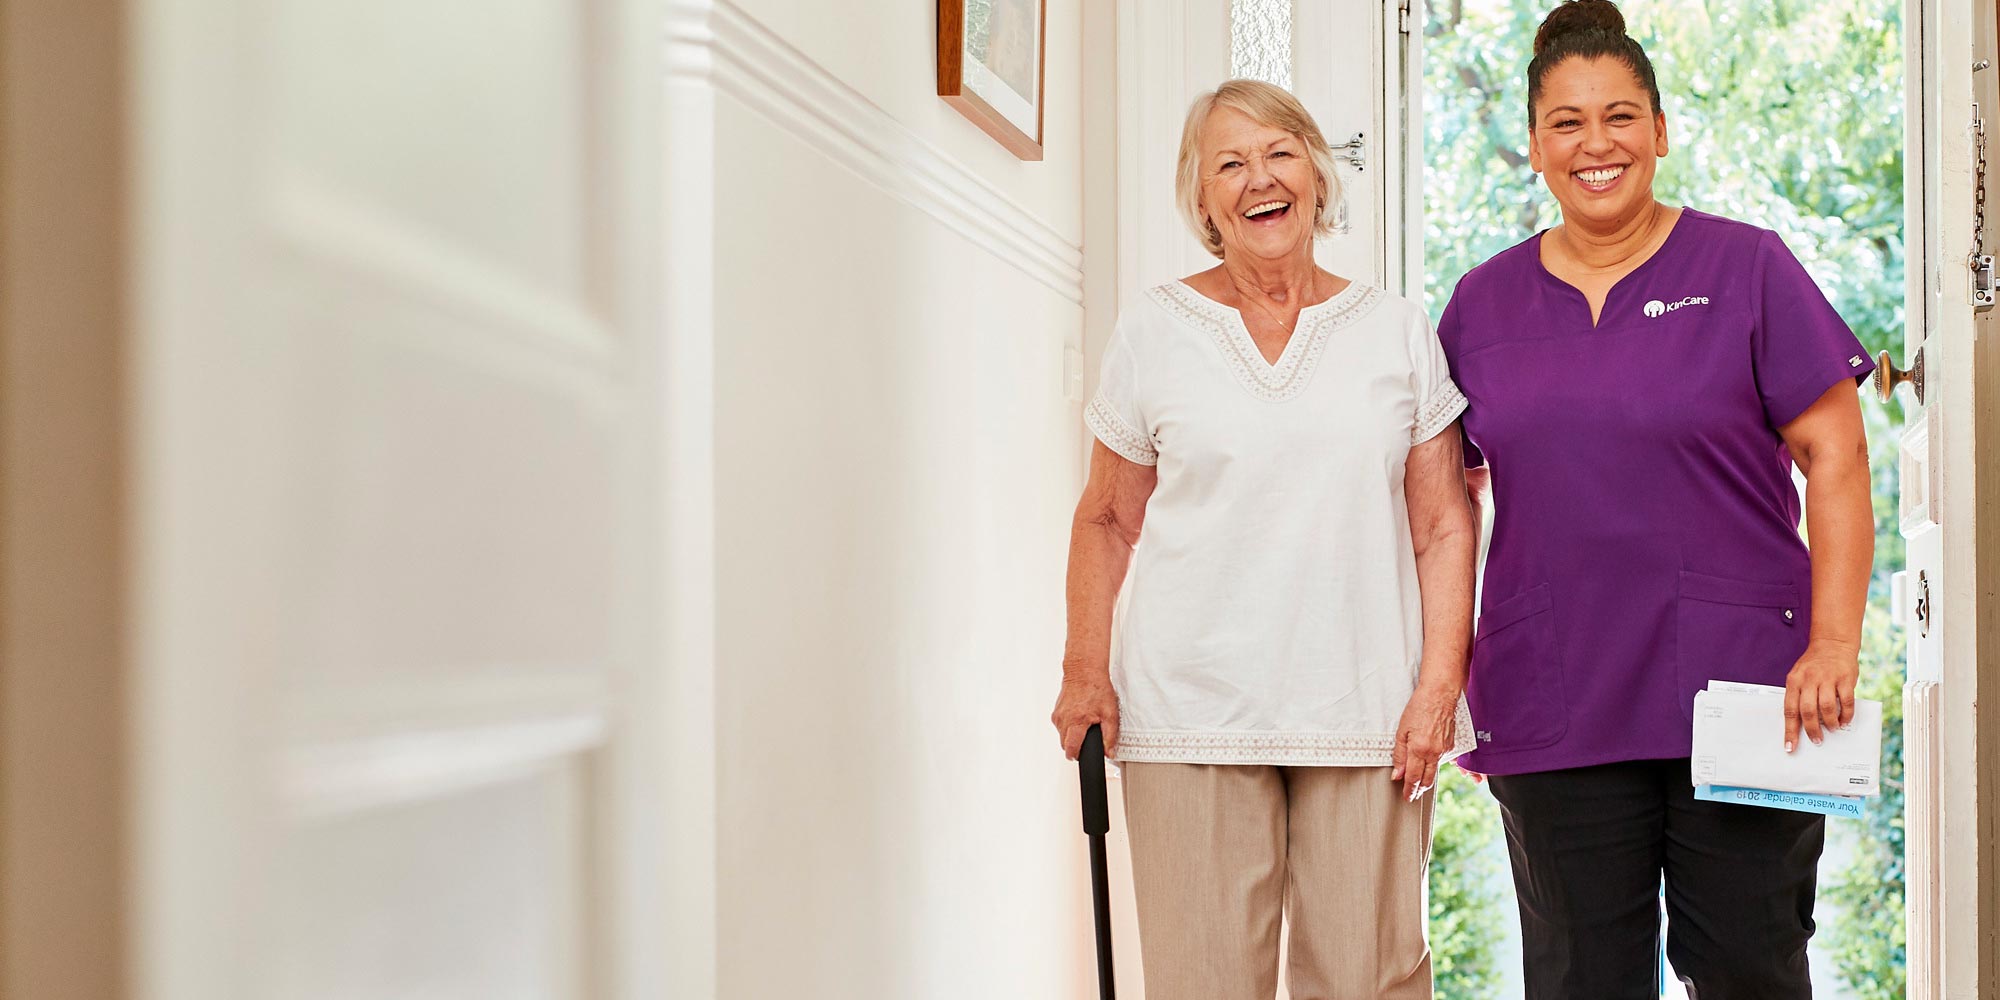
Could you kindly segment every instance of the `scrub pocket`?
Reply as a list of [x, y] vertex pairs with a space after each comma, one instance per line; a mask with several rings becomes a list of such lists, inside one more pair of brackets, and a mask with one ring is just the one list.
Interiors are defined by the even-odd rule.
[[1567, 731], [1567, 713], [1560, 661], [1555, 640], [1550, 585], [1544, 584], [1485, 608], [1481, 614], [1471, 662], [1467, 699], [1479, 748], [1503, 752], [1539, 749], [1559, 741]]
[[1752, 582], [1683, 571], [1679, 576], [1676, 632], [1679, 702], [1691, 722], [1693, 695], [1714, 680], [1780, 685], [1806, 646], [1806, 630], [1798, 627], [1804, 610], [1795, 585]]

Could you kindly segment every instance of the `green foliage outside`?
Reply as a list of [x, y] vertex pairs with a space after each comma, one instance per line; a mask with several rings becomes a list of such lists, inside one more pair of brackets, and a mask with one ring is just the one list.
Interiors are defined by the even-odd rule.
[[[1899, 2], [1892, 0], [1629, 0], [1620, 6], [1653, 60], [1668, 117], [1670, 148], [1655, 185], [1662, 200], [1775, 229], [1804, 263], [1870, 351], [1901, 356], [1903, 319], [1903, 57]], [[1559, 220], [1556, 206], [1527, 164], [1525, 70], [1535, 29], [1551, 0], [1432, 0], [1424, 40], [1426, 305], [1435, 318], [1459, 277], [1476, 264]], [[1851, 866], [1822, 872], [1822, 925], [1814, 947], [1831, 952], [1843, 987], [1866, 1000], [1904, 996], [1904, 958], [1901, 733], [1902, 642], [1887, 620], [1888, 574], [1904, 560], [1895, 522], [1897, 405], [1864, 404], [1874, 462], [1878, 552], [1862, 658], [1862, 694], [1885, 703], [1885, 787], [1865, 822], [1845, 825], [1858, 842]], [[1496, 995], [1495, 941], [1515, 919], [1510, 894], [1481, 893], [1493, 874], [1480, 867], [1480, 845], [1500, 836], [1491, 798], [1462, 779], [1441, 783], [1431, 882], [1431, 920], [1440, 998], [1478, 1000]]]
[[1433, 976], [1439, 1000], [1495, 997], [1501, 981], [1495, 947], [1502, 930], [1500, 921], [1513, 919], [1512, 897], [1502, 890], [1508, 876], [1490, 848], [1502, 836], [1496, 806], [1488, 793], [1455, 767], [1444, 767], [1436, 786], [1428, 905], [1429, 933], [1433, 948]]
[[1865, 622], [1860, 697], [1880, 700], [1884, 706], [1882, 794], [1869, 804], [1854, 859], [1845, 870], [1822, 874], [1821, 899], [1830, 904], [1836, 915], [1822, 930], [1843, 984], [1861, 1000], [1902, 1000], [1905, 996], [1904, 826], [1902, 697], [1904, 641], [1901, 631], [1892, 626], [1882, 601], [1870, 605]]

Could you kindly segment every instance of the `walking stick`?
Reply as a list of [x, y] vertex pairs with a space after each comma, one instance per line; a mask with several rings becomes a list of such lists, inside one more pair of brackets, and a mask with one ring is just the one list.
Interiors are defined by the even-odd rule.
[[1100, 726], [1092, 725], [1087, 732], [1078, 757], [1082, 798], [1083, 828], [1089, 839], [1100, 1000], [1115, 1000], [1105, 837], [1109, 828], [1109, 817], [1103, 740]]

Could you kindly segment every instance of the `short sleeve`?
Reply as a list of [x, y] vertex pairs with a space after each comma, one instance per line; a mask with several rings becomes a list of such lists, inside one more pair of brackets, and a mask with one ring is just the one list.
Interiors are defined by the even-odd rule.
[[1152, 466], [1158, 463], [1158, 454], [1146, 421], [1139, 391], [1138, 362], [1127, 325], [1121, 322], [1114, 331], [1103, 356], [1098, 389], [1084, 411], [1085, 423], [1095, 437], [1113, 451], [1136, 464]]
[[[1460, 344], [1461, 324], [1458, 295], [1456, 289], [1440, 319], [1437, 329], [1437, 338], [1448, 369], [1456, 386], [1458, 349]], [[1461, 440], [1464, 466], [1468, 469], [1477, 469], [1486, 465], [1486, 458], [1461, 424]]]
[[1412, 368], [1411, 380], [1416, 402], [1411, 439], [1412, 446], [1427, 441], [1452, 425], [1466, 408], [1467, 401], [1451, 376], [1447, 360], [1438, 336], [1434, 334], [1421, 310], [1412, 307], [1406, 333], [1409, 339]]
[[1775, 233], [1765, 232], [1757, 253], [1755, 327], [1752, 333], [1752, 360], [1756, 384], [1768, 422], [1775, 428], [1793, 421], [1834, 385], [1867, 377], [1875, 368], [1866, 351], [1801, 264]]

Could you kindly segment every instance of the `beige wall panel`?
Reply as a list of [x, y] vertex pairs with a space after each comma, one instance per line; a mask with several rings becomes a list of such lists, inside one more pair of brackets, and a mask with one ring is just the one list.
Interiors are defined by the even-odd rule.
[[289, 0], [271, 5], [262, 27], [256, 202], [260, 244], [275, 272], [272, 343], [288, 350], [293, 446], [283, 452], [289, 573], [286, 686], [301, 715], [397, 714], [370, 683], [599, 671], [610, 661], [619, 559], [619, 455], [626, 375], [607, 300], [598, 202], [609, 199], [597, 33], [611, 6], [598, 3], [369, 0], [338, 5]]
[[310, 313], [296, 317], [315, 376], [300, 385], [301, 402], [318, 417], [305, 433], [311, 445], [290, 457], [298, 496], [298, 577], [298, 655], [287, 664], [293, 693], [308, 701], [326, 697], [326, 690], [382, 679], [597, 671], [611, 659], [618, 562], [617, 417], [612, 393], [589, 374], [565, 376], [562, 362], [532, 355], [515, 358], [466, 347], [492, 331], [435, 310], [360, 306], [382, 290], [357, 288], [337, 320]]
[[557, 298], [581, 295], [586, 283], [589, 209], [593, 102], [604, 96], [592, 89], [585, 46], [592, 16], [602, 16], [603, 3], [530, 2], [486, 3], [475, 0], [353, 0], [339, 4], [286, 0], [268, 6], [262, 75], [272, 84], [259, 103], [268, 121], [271, 162], [280, 185], [305, 185], [346, 217], [384, 219], [467, 266], [491, 268], [499, 281], [526, 285]]
[[587, 972], [582, 962], [586, 829], [576, 820], [584, 806], [578, 766], [557, 765], [513, 781], [424, 802], [366, 811], [291, 829], [284, 841], [287, 898], [315, 900], [313, 908], [287, 912], [271, 1000], [305, 1000], [309, 998], [422, 996], [434, 1000], [518, 1000], [586, 996]]

